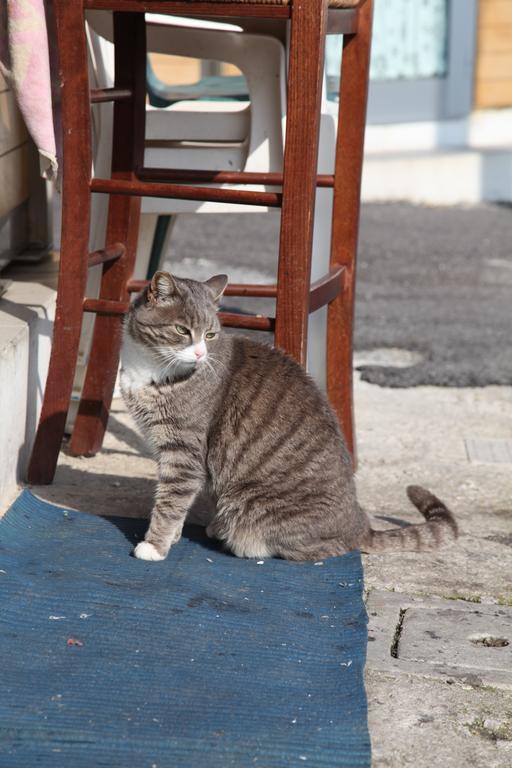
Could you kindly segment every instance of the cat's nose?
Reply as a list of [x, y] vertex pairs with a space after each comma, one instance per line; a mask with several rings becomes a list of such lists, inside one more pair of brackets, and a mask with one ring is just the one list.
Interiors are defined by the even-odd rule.
[[204, 343], [203, 342], [194, 346], [194, 353], [195, 355], [198, 360], [203, 358], [206, 354], [206, 347]]

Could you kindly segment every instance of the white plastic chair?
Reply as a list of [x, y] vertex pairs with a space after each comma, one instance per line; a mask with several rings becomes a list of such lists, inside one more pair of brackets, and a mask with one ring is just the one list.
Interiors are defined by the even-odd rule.
[[[238, 67], [246, 78], [250, 101], [182, 101], [162, 109], [147, 105], [145, 167], [269, 172], [282, 170], [286, 113], [286, 27], [273, 28], [271, 35], [261, 31], [249, 31], [233, 25], [147, 14], [147, 51], [229, 63]], [[144, 198], [134, 279], [145, 279], [158, 216], [184, 213], [267, 212], [269, 208], [219, 203], [153, 198]], [[108, 12], [91, 11], [87, 13], [91, 87], [111, 87], [114, 81], [112, 15]], [[332, 201], [332, 189], [317, 189], [311, 278], [315, 280], [328, 272]], [[109, 175], [110, 160], [104, 148], [111, 146], [112, 120], [112, 104], [96, 104], [93, 109], [94, 173], [101, 178]], [[326, 308], [310, 316], [308, 351], [308, 368], [323, 386], [325, 377], [325, 348], [314, 340], [325, 338]], [[318, 173], [332, 173], [336, 138], [336, 119], [324, 94], [320, 136]], [[107, 209], [102, 195], [93, 200], [91, 235], [91, 250], [99, 249], [104, 241]], [[73, 398], [78, 400], [91, 336], [92, 318], [85, 318]], [[101, 276], [101, 267], [90, 270], [88, 296], [96, 296]], [[173, 226], [168, 228], [162, 254], [166, 252]], [[68, 421], [68, 427], [75, 417], [72, 407]]]

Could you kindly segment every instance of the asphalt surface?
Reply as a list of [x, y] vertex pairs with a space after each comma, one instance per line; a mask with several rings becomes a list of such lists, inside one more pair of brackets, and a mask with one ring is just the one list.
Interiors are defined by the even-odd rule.
[[[512, 210], [509, 206], [489, 205], [461, 208], [430, 208], [405, 204], [367, 204], [362, 209], [358, 268], [355, 340], [356, 350], [372, 353], [361, 357], [368, 362], [359, 366], [364, 380], [387, 387], [408, 387], [422, 385], [472, 387], [512, 383]], [[272, 214], [183, 215], [177, 219], [166, 266], [182, 276], [205, 278], [216, 272], [226, 271], [234, 282], [271, 280], [275, 274], [278, 250], [279, 216]], [[249, 311], [272, 312], [272, 303], [237, 299], [227, 302]]]

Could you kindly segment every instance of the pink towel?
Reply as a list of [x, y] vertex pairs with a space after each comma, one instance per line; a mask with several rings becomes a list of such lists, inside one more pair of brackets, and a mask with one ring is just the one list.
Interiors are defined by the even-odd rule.
[[41, 175], [51, 181], [56, 178], [58, 170], [52, 108], [51, 84], [47, 33], [44, 0], [6, 0], [6, 4], [1, 0], [0, 5], [0, 71], [12, 86], [21, 112], [28, 130], [39, 150]]

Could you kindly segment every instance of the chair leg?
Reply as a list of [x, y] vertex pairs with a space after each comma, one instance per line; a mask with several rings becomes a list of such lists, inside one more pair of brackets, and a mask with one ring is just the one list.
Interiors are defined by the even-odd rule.
[[327, 0], [310, 0], [306, 3], [294, 2], [292, 12], [288, 73], [287, 114], [284, 159], [284, 169], [275, 336], [275, 343], [302, 364], [306, 363], [311, 258], [318, 155], [318, 145], [327, 13]]
[[[143, 165], [145, 122], [145, 23], [143, 13], [114, 13], [115, 73], [115, 86], [132, 90], [132, 99], [114, 103], [112, 179], [134, 179], [134, 169]], [[106, 427], [118, 368], [121, 340], [122, 322], [120, 317], [99, 314], [96, 318], [87, 371], [70, 447], [72, 455], [92, 455], [100, 451]], [[140, 198], [111, 195], [107, 228], [107, 245], [116, 242], [124, 243], [126, 249], [125, 254], [117, 261], [104, 265], [99, 297], [103, 299], [129, 301], [126, 284], [134, 269], [138, 235], [141, 202]]]
[[169, 240], [170, 234], [174, 226], [175, 218], [168, 215], [159, 215], [158, 217], [146, 275], [146, 279], [151, 280], [154, 275], [160, 268], [163, 260], [166, 254], [166, 246]]
[[372, 16], [372, 0], [367, 0], [360, 9], [358, 33], [344, 38], [335, 169], [332, 234], [330, 263], [345, 266], [344, 290], [328, 307], [327, 350], [327, 390], [329, 398], [337, 414], [355, 465], [356, 459], [353, 413], [353, 378], [352, 374], [355, 273], [359, 226], [360, 198], [368, 85]]
[[62, 80], [62, 123], [65, 127], [63, 134], [63, 190], [62, 233], [56, 315], [54, 324], [52, 349], [41, 414], [27, 475], [28, 481], [33, 484], [47, 484], [52, 482], [64, 432], [75, 372], [83, 313], [82, 308], [87, 276], [87, 263], [89, 243], [90, 207], [89, 183], [91, 171], [91, 145], [86, 43], [81, 3], [70, 3], [66, 0], [55, 0], [54, 6]]

